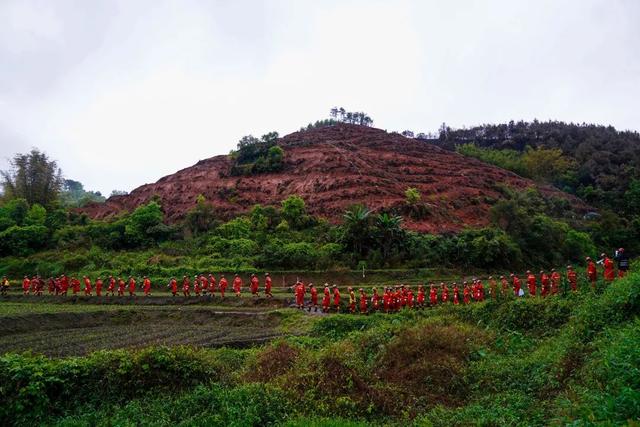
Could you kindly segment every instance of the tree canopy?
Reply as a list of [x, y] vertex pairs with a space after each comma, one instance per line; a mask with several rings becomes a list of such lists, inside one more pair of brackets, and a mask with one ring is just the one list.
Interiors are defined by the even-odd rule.
[[57, 200], [64, 183], [61, 170], [58, 166], [56, 161], [50, 159], [46, 154], [34, 148], [29, 153], [23, 154], [17, 153], [10, 162], [12, 170], [6, 171], [1, 171], [4, 195], [6, 199], [21, 198], [26, 200], [29, 205], [36, 203], [45, 206], [50, 206]]

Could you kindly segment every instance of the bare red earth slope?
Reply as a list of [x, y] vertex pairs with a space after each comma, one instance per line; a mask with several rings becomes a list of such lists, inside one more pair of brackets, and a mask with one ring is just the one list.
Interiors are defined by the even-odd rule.
[[[440, 148], [435, 145], [378, 129], [352, 125], [337, 125], [286, 135], [277, 143], [285, 149], [285, 167], [281, 172], [248, 176], [229, 176], [232, 161], [228, 156], [222, 155], [203, 160], [192, 166], [135, 189], [129, 195], [111, 197], [103, 204], [92, 204], [83, 209], [91, 218], [104, 218], [124, 210], [131, 211], [158, 195], [168, 220], [174, 222], [181, 219], [194, 205], [198, 195], [203, 194], [222, 216], [228, 218], [247, 211], [255, 204], [277, 205], [290, 195], [299, 195], [304, 199], [311, 214], [326, 218], [332, 222], [339, 222], [344, 211], [353, 204], [364, 204], [374, 211], [384, 209], [403, 209], [406, 188], [415, 187], [420, 191], [429, 213], [423, 220], [417, 221], [406, 218], [404, 223], [407, 228], [420, 231], [437, 232], [456, 231], [468, 226], [482, 226], [488, 224], [488, 211], [492, 203], [503, 197], [498, 187], [501, 183], [517, 189], [535, 186], [533, 182], [503, 169]], [[544, 193], [572, 199], [575, 204], [582, 205], [577, 199], [552, 188], [539, 188]]]

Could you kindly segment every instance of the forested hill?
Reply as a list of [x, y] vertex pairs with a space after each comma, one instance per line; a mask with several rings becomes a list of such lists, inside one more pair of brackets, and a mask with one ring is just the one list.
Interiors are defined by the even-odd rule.
[[634, 187], [634, 180], [640, 180], [640, 134], [635, 131], [620, 131], [611, 126], [588, 124], [577, 124], [555, 121], [541, 122], [534, 120], [533, 122], [513, 121], [503, 124], [488, 124], [462, 129], [451, 129], [445, 125], [441, 126], [439, 138], [433, 142], [449, 149], [456, 149], [461, 152], [510, 169], [518, 168], [518, 163], [508, 164], [520, 154], [535, 148], [558, 149], [572, 161], [568, 168], [553, 180], [556, 185], [579, 196], [589, 203], [599, 206], [625, 212], [632, 215], [637, 206], [628, 199], [634, 194], [624, 194]]

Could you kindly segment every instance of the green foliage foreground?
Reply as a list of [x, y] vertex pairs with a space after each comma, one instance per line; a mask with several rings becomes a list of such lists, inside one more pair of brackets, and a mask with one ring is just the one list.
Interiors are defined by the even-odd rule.
[[[252, 349], [207, 349], [155, 347], [136, 351], [106, 351], [79, 358], [52, 359], [30, 354], [7, 354], [0, 358], [0, 424], [44, 424], [73, 426], [106, 425], [312, 425], [317, 426], [385, 424], [437, 426], [466, 425], [575, 425], [608, 424], [617, 425], [640, 419], [640, 272], [613, 283], [601, 293], [588, 292], [543, 300], [500, 300], [466, 306], [447, 306], [421, 312], [406, 312], [395, 315], [350, 316], [346, 315], [305, 318], [306, 333]], [[300, 313], [282, 312], [284, 324], [300, 324]]]

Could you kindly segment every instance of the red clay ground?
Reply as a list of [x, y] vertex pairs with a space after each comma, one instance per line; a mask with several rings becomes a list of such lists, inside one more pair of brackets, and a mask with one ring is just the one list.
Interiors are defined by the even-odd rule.
[[[403, 211], [406, 188], [415, 187], [420, 191], [429, 213], [420, 222], [405, 216], [405, 226], [412, 230], [436, 233], [459, 230], [467, 226], [477, 227], [487, 225], [489, 220], [487, 213], [492, 203], [502, 198], [498, 185], [503, 184], [519, 189], [535, 186], [533, 182], [503, 169], [440, 148], [427, 142], [406, 138], [398, 134], [361, 126], [341, 124], [287, 135], [278, 142], [285, 150], [285, 167], [281, 172], [248, 176], [229, 176], [232, 161], [228, 156], [222, 155], [203, 160], [192, 166], [160, 179], [157, 183], [142, 185], [126, 196], [113, 196], [106, 203], [90, 205], [83, 209], [91, 218], [104, 218], [126, 210], [130, 211], [158, 196], [169, 221], [179, 221], [194, 205], [198, 195], [203, 194], [221, 216], [227, 218], [248, 211], [254, 204], [277, 205], [290, 195], [299, 195], [304, 199], [311, 214], [326, 218], [335, 223], [340, 221], [345, 209], [354, 204], [364, 204], [373, 210], [390, 209]], [[585, 206], [573, 197], [552, 188], [539, 188], [544, 194], [570, 198], [579, 207]]]

